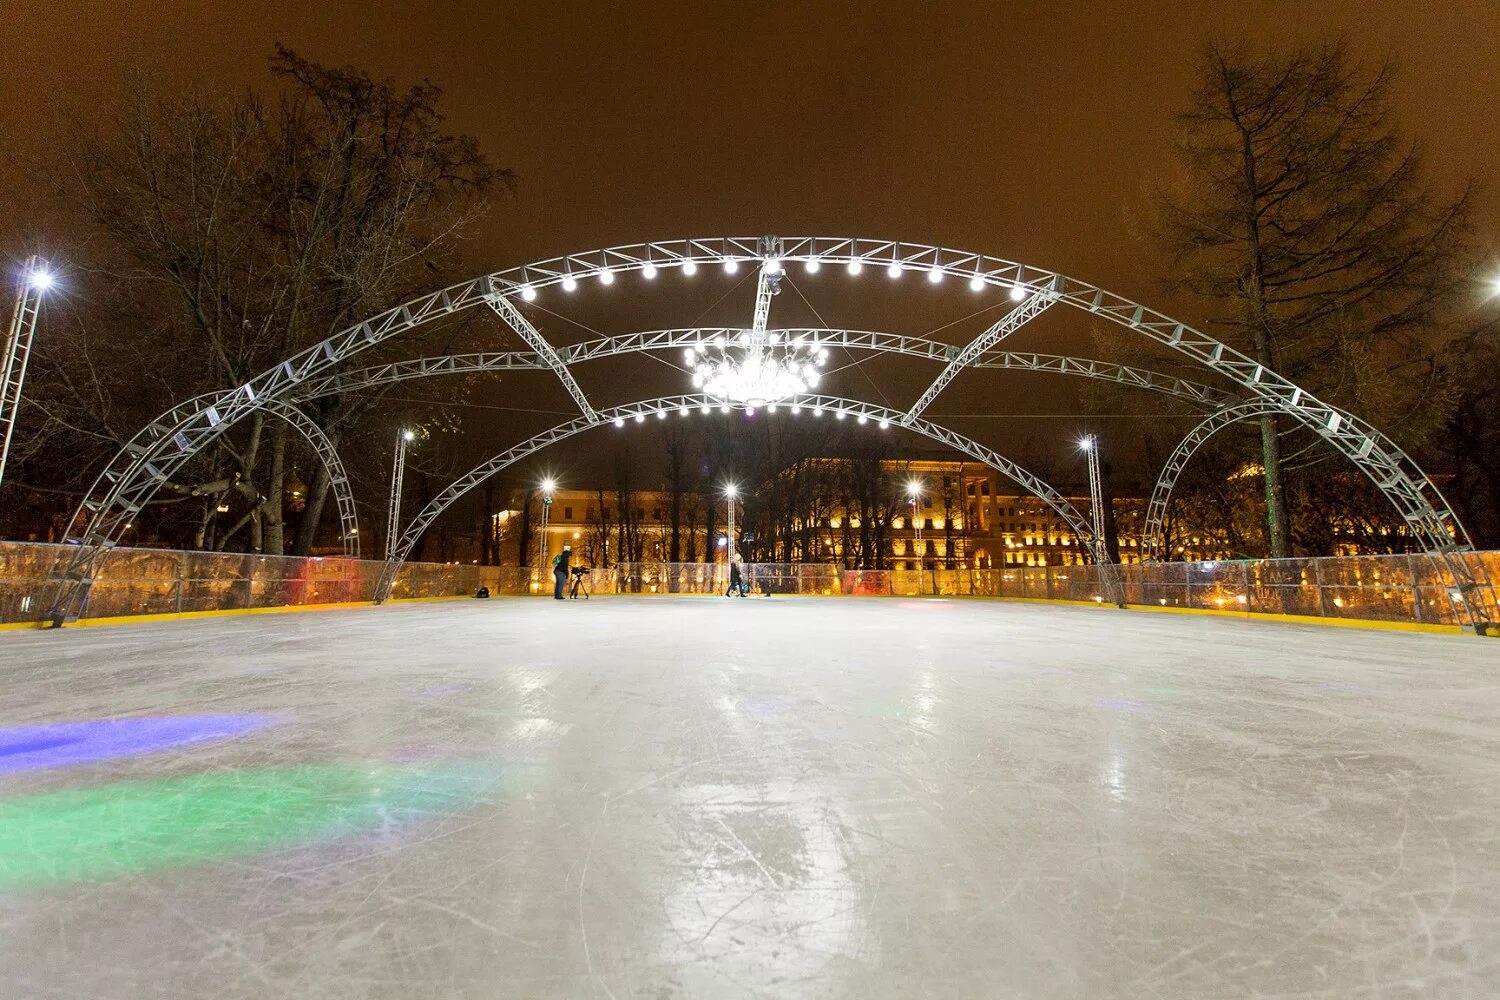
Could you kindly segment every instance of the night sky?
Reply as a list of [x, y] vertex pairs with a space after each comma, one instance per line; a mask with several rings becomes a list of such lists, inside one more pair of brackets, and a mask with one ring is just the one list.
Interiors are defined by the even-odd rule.
[[[976, 250], [1056, 269], [1194, 319], [1191, 307], [1168, 302], [1127, 220], [1152, 175], [1168, 169], [1172, 114], [1187, 103], [1193, 49], [1216, 30], [1282, 43], [1343, 31], [1363, 54], [1399, 60], [1398, 114], [1427, 150], [1435, 178], [1448, 185], [1471, 175], [1489, 187], [1480, 200], [1481, 239], [1492, 248], [1500, 231], [1500, 173], [1494, 156], [1500, 131], [1500, 3], [1366, 0], [1358, 3], [996, 4], [735, 4], [731, 5], [569, 4], [10, 3], [0, 17], [12, 50], [0, 66], [0, 131], [23, 150], [35, 150], [58, 124], [53, 111], [66, 105], [85, 117], [130, 66], [148, 62], [183, 78], [264, 84], [266, 59], [277, 40], [324, 64], [351, 63], [404, 83], [424, 76], [445, 87], [452, 125], [477, 135], [492, 161], [520, 173], [518, 195], [498, 202], [469, 254], [477, 272], [576, 250], [652, 239], [767, 233], [883, 237]], [[971, 313], [977, 306], [958, 282], [895, 299], [801, 276], [791, 275], [829, 324], [922, 333]], [[664, 288], [648, 301], [633, 281], [615, 285], [609, 300], [542, 301], [606, 332], [689, 324], [730, 286], [718, 276], [690, 293]], [[933, 407], [933, 414], [1062, 412], [1067, 395], [970, 373]], [[623, 379], [590, 371], [583, 380], [610, 404], [645, 390], [682, 391], [686, 379], [640, 357], [625, 363]], [[1018, 349], [1087, 351], [1086, 319], [1077, 313], [1030, 327]], [[842, 387], [908, 403], [935, 372], [912, 362], [904, 371], [872, 365], [880, 390], [860, 378]], [[992, 439], [1069, 421], [972, 422], [955, 426]], [[704, 320], [748, 321], [753, 283]], [[772, 325], [816, 322], [795, 296], [781, 296]], [[538, 324], [559, 342], [586, 334], [543, 313]], [[566, 396], [548, 384], [529, 405], [566, 411]], [[961, 341], [983, 326], [981, 317], [939, 335]], [[511, 439], [534, 425], [500, 422], [494, 432]]]

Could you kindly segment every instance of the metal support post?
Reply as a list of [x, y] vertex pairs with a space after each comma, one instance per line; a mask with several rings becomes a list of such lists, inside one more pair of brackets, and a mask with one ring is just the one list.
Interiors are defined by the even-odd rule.
[[0, 362], [0, 483], [3, 483], [5, 468], [16, 422], [33, 338], [39, 314], [42, 293], [52, 284], [49, 273], [35, 255], [27, 261], [18, 285], [16, 303], [6, 337], [4, 355]]
[[1124, 607], [1124, 594], [1117, 568], [1110, 559], [1104, 531], [1104, 518], [1101, 475], [1098, 454], [1098, 444], [1096, 435], [1086, 435], [1079, 444], [1086, 454], [1088, 470], [1095, 558], [1098, 565], [1097, 573], [1110, 600], [1119, 606]]
[[544, 483], [541, 499], [541, 521], [539, 535], [539, 546], [538, 569], [541, 581], [545, 582], [547, 573], [550, 568], [547, 563], [547, 556], [549, 548], [547, 537], [547, 531], [551, 506], [553, 502], [553, 498], [551, 482]]
[[395, 553], [399, 527], [404, 475], [404, 468], [407, 444], [414, 439], [415, 433], [409, 430], [399, 432], [393, 460], [390, 497], [388, 506], [387, 533], [385, 549], [385, 557], [388, 562]]

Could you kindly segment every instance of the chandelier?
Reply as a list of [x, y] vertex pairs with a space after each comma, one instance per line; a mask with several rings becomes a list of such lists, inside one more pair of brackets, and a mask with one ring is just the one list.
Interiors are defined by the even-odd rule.
[[731, 337], [720, 335], [686, 349], [686, 359], [693, 371], [693, 385], [715, 399], [752, 407], [775, 402], [804, 393], [817, 386], [829, 351], [800, 333], [790, 338], [779, 331], [745, 330]]

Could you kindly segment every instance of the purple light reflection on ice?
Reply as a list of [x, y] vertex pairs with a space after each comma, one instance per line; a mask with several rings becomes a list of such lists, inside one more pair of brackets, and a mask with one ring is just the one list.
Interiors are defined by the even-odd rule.
[[70, 766], [167, 749], [173, 747], [226, 738], [258, 729], [275, 721], [274, 717], [265, 715], [200, 715], [118, 718], [0, 728], [0, 774]]

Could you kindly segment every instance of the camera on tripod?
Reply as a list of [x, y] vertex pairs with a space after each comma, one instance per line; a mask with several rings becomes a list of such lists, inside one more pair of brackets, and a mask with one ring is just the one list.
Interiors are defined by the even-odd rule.
[[591, 567], [584, 566], [572, 567], [570, 571], [573, 577], [571, 589], [568, 596], [573, 599], [578, 599], [580, 594], [586, 601], [589, 597], [589, 575], [591, 571]]

